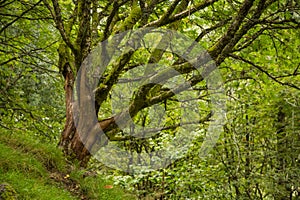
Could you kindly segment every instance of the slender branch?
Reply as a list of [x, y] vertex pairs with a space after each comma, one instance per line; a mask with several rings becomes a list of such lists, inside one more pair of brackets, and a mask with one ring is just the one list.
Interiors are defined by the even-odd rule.
[[[248, 31], [256, 25], [256, 23], [265, 9], [271, 4], [272, 4], [273, 0], [269, 2], [266, 4], [265, 0], [260, 0], [259, 4], [258, 4], [255, 12], [247, 23], [244, 24], [241, 28], [239, 27], [237, 25], [238, 30], [234, 33], [235, 34], [230, 36], [233, 38], [229, 38], [229, 42], [228, 40], [226, 45], [224, 42], [224, 46], [220, 53], [219, 50], [210, 52], [210, 54], [213, 53], [219, 52], [219, 55], [216, 56], [218, 56], [215, 60], [216, 64], [218, 65], [224, 61], [227, 56], [228, 58], [228, 54], [232, 52], [232, 50], [234, 47]], [[244, 14], [244, 18], [246, 18], [247, 14], [245, 12]], [[243, 19], [239, 22], [242, 23]], [[219, 47], [216, 48], [220, 48], [220, 45]], [[240, 26], [242, 24], [238, 25]]]
[[0, 13], [0, 16], [15, 17], [19, 18], [19, 19], [34, 20], [49, 20], [53, 18], [47, 17], [35, 18], [20, 16], [12, 14], [4, 13]]
[[72, 43], [70, 39], [67, 35], [65, 29], [61, 15], [61, 10], [59, 6], [59, 4], [57, 0], [52, 0], [52, 1], [54, 12], [53, 12], [51, 7], [47, 1], [48, 0], [43, 0], [43, 2], [47, 8], [50, 12], [55, 22], [56, 26], [57, 30], [58, 29], [63, 40], [69, 47], [75, 55], [77, 55], [77, 51]]
[[[267, 27], [264, 27], [262, 28], [253, 35], [252, 36], [248, 36], [250, 37], [247, 42], [246, 42], [243, 44], [237, 46], [233, 51], [240, 51], [246, 48], [252, 44], [265, 30], [267, 30]], [[246, 35], [245, 37], [247, 37]]]
[[[50, 44], [44, 47], [34, 49], [27, 51], [26, 51], [23, 49], [18, 48], [13, 46], [12, 47], [20, 51], [22, 51], [22, 54], [19, 55], [11, 58], [1, 63], [0, 62], [0, 66], [4, 65], [8, 63], [19, 59], [23, 57], [28, 56], [34, 57], [35, 56], [31, 54], [34, 52], [43, 51], [56, 43], [58, 42], [56, 41], [55, 41]], [[42, 59], [38, 57], [35, 57], [43, 61], [43, 62], [47, 62]], [[54, 63], [49, 63], [52, 64]], [[7, 45], [9, 45], [8, 43]]]
[[[201, 119], [196, 121], [184, 122], [171, 125], [157, 128], [153, 128], [145, 130], [142, 131], [143, 134], [146, 134], [158, 132], [166, 130], [175, 129], [179, 127], [195, 124], [202, 124], [206, 122], [210, 121], [210, 119], [213, 115], [212, 111], [205, 116], [205, 117]], [[110, 137], [110, 141], [123, 141], [132, 139], [132, 136], [118, 137], [112, 137], [114, 136]], [[129, 135], [128, 133], [127, 135]]]
[[300, 62], [294, 71], [293, 74], [294, 75], [296, 75], [298, 70], [300, 66]]
[[[209, 28], [205, 29], [199, 34], [195, 40], [197, 42], [198, 42], [206, 35], [212, 31], [213, 31], [223, 26], [228, 23], [231, 19], [231, 17], [229, 18], [224, 20]], [[198, 43], [193, 43], [186, 51], [185, 55], [188, 55]]]
[[201, 3], [198, 4], [191, 8], [174, 15], [173, 17], [169, 17], [161, 18], [146, 25], [144, 26], [147, 27], [158, 27], [163, 26], [167, 24], [169, 24], [173, 22], [178, 21], [184, 18], [193, 14], [198, 11], [203, 9], [213, 4], [219, 0], [206, 0], [205, 2]]
[[161, 23], [165, 21], [167, 21], [174, 11], [176, 7], [179, 3], [181, 0], [175, 0], [169, 7], [165, 13], [160, 19]]
[[265, 19], [261, 20], [257, 23], [264, 24], [272, 25], [276, 24], [283, 25], [290, 23], [296, 24], [300, 24], [300, 23], [294, 20], [295, 19], [291, 19], [277, 20], [278, 19], [272, 20], [268, 20]]
[[[0, 4], [0, 8], [3, 8], [4, 7], [7, 6], [13, 3], [13, 2], [15, 2], [16, 0], [13, 0], [11, 2], [8, 2], [6, 0], [3, 0], [3, 2], [1, 2], [1, 4]], [[5, 2], [5, 5], [4, 2]], [[3, 4], [2, 4], [3, 3]]]
[[212, 31], [213, 31], [219, 28], [224, 26], [226, 24], [231, 20], [233, 19], [230, 16], [229, 18], [222, 21], [221, 21], [215, 25], [209, 28], [203, 30], [198, 36], [195, 40], [197, 42], [198, 42], [206, 35]]
[[16, 56], [9, 59], [1, 63], [0, 62], [0, 66], [7, 64], [10, 62], [14, 61], [22, 57], [27, 56], [25, 55], [18, 55], [20, 56]]
[[277, 78], [272, 75], [267, 71], [263, 69], [264, 68], [240, 56], [234, 54], [230, 54], [230, 58], [231, 57], [235, 59], [240, 60], [254, 67], [265, 74], [274, 81], [280, 84], [281, 85], [288, 86], [294, 88], [298, 90], [300, 90], [300, 87], [297, 86], [293, 84], [279, 81]]
[[27, 13], [32, 10], [43, 1], [41, 0], [38, 1], [38, 2], [33, 5], [33, 6], [22, 13], [20, 14], [22, 15], [20, 15], [10, 22], [8, 23], [3, 27], [2, 28], [0, 31], [0, 34], [6, 29], [14, 23], [21, 18]]
[[113, 19], [117, 13], [120, 6], [119, 6], [117, 1], [114, 1], [113, 6], [113, 8], [107, 20], [104, 31], [104, 35], [103, 40], [106, 40], [110, 34], [111, 32], [111, 31], [110, 27], [113, 20]]

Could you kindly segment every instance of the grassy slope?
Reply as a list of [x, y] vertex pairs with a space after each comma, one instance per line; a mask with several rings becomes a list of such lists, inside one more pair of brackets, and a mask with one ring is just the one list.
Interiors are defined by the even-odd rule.
[[67, 164], [62, 154], [55, 146], [55, 144], [50, 144], [29, 136], [25, 136], [20, 133], [10, 133], [7, 131], [0, 129], [0, 183], [8, 183], [15, 189], [18, 194], [18, 199], [33, 199], [44, 200], [55, 199], [59, 200], [76, 199], [99, 199], [110, 200], [136, 199], [131, 195], [127, 194], [119, 188], [114, 187], [110, 189], [105, 187], [108, 185], [112, 185], [112, 183], [97, 176], [84, 176], [85, 172], [74, 165]]

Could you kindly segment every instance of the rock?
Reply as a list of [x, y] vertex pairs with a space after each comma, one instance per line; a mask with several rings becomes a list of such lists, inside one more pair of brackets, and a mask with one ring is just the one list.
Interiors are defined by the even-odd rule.
[[0, 200], [15, 200], [17, 199], [16, 194], [17, 194], [13, 187], [7, 183], [3, 183], [1, 184], [0, 185]]

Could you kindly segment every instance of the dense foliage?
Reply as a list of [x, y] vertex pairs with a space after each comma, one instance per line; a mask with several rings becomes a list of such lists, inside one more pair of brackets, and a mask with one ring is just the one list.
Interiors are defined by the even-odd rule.
[[[109, 168], [95, 159], [91, 161], [89, 167], [101, 174], [114, 179], [116, 185], [120, 185], [136, 194], [139, 198], [154, 199], [261, 199], [292, 200], [300, 198], [300, 87], [299, 83], [300, 65], [300, 0], [233, 0], [210, 0], [204, 1], [192, 0], [118, 0], [112, 1], [82, 0], [68, 1], [52, 0], [28, 1], [24, 0], [12, 1], [0, 1], [0, 72], [1, 78], [0, 89], [0, 130], [13, 133], [18, 132], [51, 142], [60, 140], [59, 145], [69, 159], [78, 158], [85, 168], [90, 157], [88, 150], [96, 146], [99, 137], [88, 136], [94, 143], [86, 148], [79, 139], [73, 116], [73, 95], [75, 78], [84, 59], [98, 44], [121, 32], [146, 27], [169, 29], [175, 30], [187, 36], [205, 48], [222, 76], [223, 82], [218, 85], [223, 90], [216, 90], [207, 87], [205, 80], [195, 78], [197, 74], [183, 58], [172, 52], [172, 48], [154, 49], [140, 48], [120, 56], [121, 58], [104, 70], [102, 78], [95, 89], [97, 122], [103, 129], [112, 144], [135, 155], [142, 152], [155, 152], [180, 136], [176, 135], [182, 115], [182, 107], [197, 105], [201, 119], [186, 124], [194, 127], [196, 139], [191, 143], [186, 154], [181, 155], [181, 151], [175, 152], [178, 159], [165, 168], [157, 170], [140, 169], [137, 171], [129, 167], [133, 163], [121, 162], [131, 170], [125, 172]], [[147, 69], [139, 66], [153, 63], [178, 69], [193, 86], [186, 104], [179, 101], [178, 96], [168, 93], [169, 89], [158, 84], [139, 88], [127, 73], [133, 73], [137, 77]], [[225, 95], [226, 119], [222, 124], [222, 130], [215, 146], [207, 156], [201, 158], [199, 154], [210, 124], [214, 122], [211, 99], [218, 96], [220, 91]], [[148, 138], [139, 138], [131, 137], [136, 131], [129, 126], [123, 130], [118, 127], [112, 117], [122, 116], [124, 107], [117, 106], [128, 104], [135, 125], [152, 129], [155, 134]], [[165, 109], [165, 113], [160, 113], [152, 106], [157, 106]], [[158, 43], [164, 45], [167, 38], [158, 39]], [[158, 101], [150, 101], [156, 97], [163, 97]], [[111, 104], [117, 105], [113, 113]], [[177, 48], [185, 42], [179, 42]], [[141, 105], [141, 101], [150, 103]], [[116, 85], [121, 80], [124, 84]], [[135, 94], [131, 97], [129, 91]]]
[[56, 66], [57, 57], [56, 52], [58, 36], [51, 24], [48, 17], [44, 15], [45, 10], [42, 6], [35, 2], [23, 1], [1, 1], [1, 22], [0, 50], [1, 66], [0, 70], [1, 78], [0, 90], [1, 94], [0, 99], [0, 110], [1, 118], [0, 127], [12, 130], [16, 129], [51, 138], [57, 137], [57, 132], [61, 132], [64, 119], [63, 90], [62, 81], [58, 73]]

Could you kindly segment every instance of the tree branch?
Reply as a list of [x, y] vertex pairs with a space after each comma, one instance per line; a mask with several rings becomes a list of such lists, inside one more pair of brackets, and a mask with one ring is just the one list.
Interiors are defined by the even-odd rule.
[[113, 6], [113, 8], [110, 14], [107, 19], [104, 31], [103, 41], [106, 40], [111, 33], [111, 29], [110, 27], [113, 20], [113, 19], [117, 13], [120, 6], [117, 1], [114, 1]]
[[15, 19], [8, 23], [3, 27], [1, 28], [0, 33], [0, 34], [6, 29], [18, 20], [22, 18], [25, 14], [32, 10], [43, 1], [41, 0], [38, 1], [38, 2], [33, 5], [33, 6], [22, 13], [21, 14], [21, 15], [16, 17]]
[[[175, 129], [179, 127], [195, 124], [202, 124], [206, 122], [210, 121], [210, 119], [213, 115], [212, 111], [205, 116], [205, 117], [201, 119], [196, 121], [184, 122], [171, 125], [157, 128], [153, 128], [145, 130], [142, 131], [143, 134], [146, 134], [158, 132], [166, 130]], [[116, 137], [113, 136], [108, 139], [111, 141], [122, 141], [129, 140], [135, 137], [131, 136], [119, 137]], [[127, 135], [129, 135], [128, 133]]]
[[75, 47], [72, 43], [70, 39], [67, 35], [65, 29], [61, 15], [61, 10], [59, 6], [59, 4], [57, 0], [52, 0], [52, 1], [54, 12], [53, 12], [51, 7], [47, 1], [48, 0], [43, 0], [43, 2], [47, 8], [50, 12], [55, 22], [57, 30], [58, 29], [63, 40], [76, 56], [77, 54], [77, 49], [75, 49]]
[[147, 27], [160, 27], [173, 22], [178, 21], [186, 17], [191, 15], [196, 12], [209, 6], [213, 4], [219, 0], [206, 0], [205, 2], [197, 4], [197, 5], [191, 8], [174, 15], [173, 17], [167, 17], [161, 18], [146, 25], [144, 26]]
[[[228, 54], [232, 52], [232, 50], [234, 47], [241, 39], [257, 22], [264, 10], [265, 9], [271, 4], [272, 4], [273, 0], [268, 3], [270, 4], [264, 4], [266, 3], [265, 0], [260, 0], [260, 1], [255, 11], [255, 12], [247, 23], [246, 23], [240, 28], [241, 27], [236, 27], [240, 30], [237, 30], [229, 41], [227, 41], [227, 43], [221, 51], [218, 56], [217, 59], [215, 59], [217, 65], [218, 65], [223, 62], [228, 55]], [[245, 18], [247, 14], [245, 13], [244, 13], [245, 17], [244, 15]], [[242, 20], [241, 22], [242, 24], [243, 19], [240, 20]]]
[[265, 74], [274, 81], [280, 84], [280, 85], [287, 86], [294, 88], [298, 90], [300, 90], [300, 87], [297, 86], [293, 84], [279, 81], [277, 78], [272, 75], [267, 71], [262, 68], [264, 67], [262, 67], [258, 65], [257, 65], [251, 61], [248, 60], [240, 56], [234, 54], [230, 54], [230, 58], [231, 57], [235, 59], [240, 60], [254, 67]]
[[213, 59], [216, 59], [221, 52], [222, 52], [225, 47], [232, 39], [235, 35], [236, 33], [239, 29], [243, 21], [246, 17], [252, 6], [254, 1], [252, 0], [245, 0], [242, 5], [240, 9], [224, 36], [212, 47], [208, 50], [209, 52], [209, 53]]
[[49, 20], [53, 18], [48, 17], [34, 18], [30, 17], [20, 16], [12, 14], [6, 13], [0, 13], [0, 16], [15, 17], [20, 19], [33, 20]]

